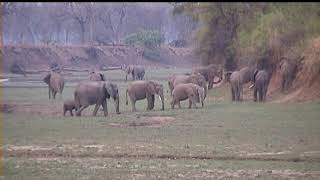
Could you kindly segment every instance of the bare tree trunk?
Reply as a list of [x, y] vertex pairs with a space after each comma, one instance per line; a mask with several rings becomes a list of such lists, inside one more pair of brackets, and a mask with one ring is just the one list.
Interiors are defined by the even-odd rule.
[[69, 30], [67, 29], [65, 29], [65, 45], [68, 45], [69, 41]]
[[33, 30], [29, 24], [28, 26], [28, 30], [30, 34], [32, 39], [32, 43], [35, 44], [36, 43], [36, 39], [37, 39], [35, 34]]
[[62, 43], [60, 41], [60, 36], [61, 32], [60, 34], [61, 30], [61, 24], [59, 23], [57, 25], [56, 36], [56, 40], [58, 43]]
[[83, 23], [80, 24], [81, 30], [81, 43], [84, 44], [85, 42], [85, 36], [84, 38], [85, 32], [85, 26], [84, 28], [85, 24]]

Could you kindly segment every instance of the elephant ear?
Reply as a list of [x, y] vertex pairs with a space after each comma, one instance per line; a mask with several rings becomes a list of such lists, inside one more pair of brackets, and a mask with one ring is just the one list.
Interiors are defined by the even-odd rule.
[[111, 92], [113, 91], [110, 91], [110, 87], [109, 84], [105, 83], [104, 82], [103, 86], [107, 100], [108, 98], [109, 100], [111, 95], [112, 97]]
[[147, 84], [147, 91], [148, 93], [154, 95], [152, 94], [156, 94], [156, 90], [155, 83], [151, 81], [148, 81]]
[[105, 78], [103, 74], [99, 73], [100, 76], [102, 81], [105, 81]]
[[255, 69], [253, 77], [253, 83], [255, 83], [257, 72], [258, 74], [258, 69]]
[[107, 95], [108, 93], [110, 98], [110, 96], [113, 97], [115, 99], [118, 95], [118, 89], [116, 85], [112, 83], [108, 82], [106, 83], [105, 84], [106, 89], [107, 91]]
[[198, 90], [198, 93], [199, 101], [203, 100], [201, 99], [204, 98], [204, 93], [205, 91], [203, 87], [198, 87], [197, 92]]
[[50, 74], [46, 75], [46, 76], [43, 80], [45, 83], [49, 85], [51, 76], [51, 74]]

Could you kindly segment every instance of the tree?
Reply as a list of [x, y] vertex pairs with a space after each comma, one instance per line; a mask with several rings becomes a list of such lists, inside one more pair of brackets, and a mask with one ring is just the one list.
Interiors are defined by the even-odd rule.
[[126, 14], [127, 4], [125, 3], [117, 4], [119, 3], [113, 4], [109, 4], [102, 6], [100, 6], [99, 15], [98, 17], [103, 24], [105, 28], [106, 29], [111, 31], [113, 39], [113, 43], [119, 43], [120, 41], [120, 35], [124, 32], [122, 31], [123, 27], [122, 28], [125, 17], [126, 19]]
[[199, 22], [201, 26], [200, 25], [198, 29], [196, 43], [197, 41], [196, 52], [200, 57], [203, 64], [210, 64], [214, 63], [219, 64], [224, 64], [227, 69], [234, 69], [236, 65], [235, 62], [235, 48], [233, 43], [237, 40], [238, 30], [239, 30], [240, 22], [247, 17], [250, 13], [250, 5], [247, 3], [224, 3], [218, 2], [216, 3], [182, 3], [174, 4], [174, 14], [185, 14], [192, 17], [195, 20]]
[[92, 11], [90, 3], [77, 3], [73, 2], [68, 4], [66, 13], [78, 23], [80, 27], [80, 31], [81, 35], [80, 34], [81, 39], [81, 43], [85, 44], [85, 34], [87, 30], [86, 27], [87, 24], [91, 18], [90, 13]]

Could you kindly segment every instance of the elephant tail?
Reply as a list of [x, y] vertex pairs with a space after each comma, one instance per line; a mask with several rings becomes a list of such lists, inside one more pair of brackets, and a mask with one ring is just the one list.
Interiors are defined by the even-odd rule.
[[128, 88], [126, 91], [126, 105], [128, 105], [128, 100], [127, 96], [128, 92]]

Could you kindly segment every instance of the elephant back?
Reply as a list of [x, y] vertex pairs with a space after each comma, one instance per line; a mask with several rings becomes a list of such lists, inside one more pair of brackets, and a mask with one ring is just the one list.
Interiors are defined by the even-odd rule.
[[242, 83], [244, 83], [244, 84], [249, 82], [252, 81], [253, 81], [254, 69], [255, 68], [249, 67], [245, 67], [239, 70], [240, 74], [240, 75], [242, 79]]
[[105, 81], [104, 75], [100, 73], [97, 73], [93, 72], [92, 74], [91, 72], [89, 79], [92, 81]]
[[64, 79], [62, 75], [58, 73], [51, 73], [50, 81], [50, 85], [53, 90], [58, 91], [62, 91], [64, 86]]
[[257, 85], [259, 84], [263, 84], [267, 83], [269, 79], [268, 76], [268, 72], [265, 70], [261, 70], [257, 72], [255, 79], [255, 81]]

